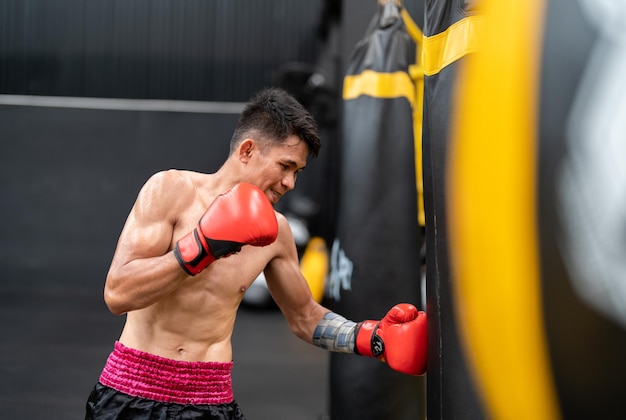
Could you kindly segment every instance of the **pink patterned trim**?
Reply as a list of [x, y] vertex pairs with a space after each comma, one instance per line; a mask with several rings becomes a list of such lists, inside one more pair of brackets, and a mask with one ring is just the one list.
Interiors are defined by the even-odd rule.
[[129, 395], [167, 403], [188, 404], [200, 405], [205, 404], [215, 405], [229, 403], [234, 400], [232, 389], [231, 374], [233, 363], [211, 362], [188, 362], [172, 360], [126, 347], [122, 344], [116, 341], [114, 350], [108, 358], [100, 378], [102, 384]]

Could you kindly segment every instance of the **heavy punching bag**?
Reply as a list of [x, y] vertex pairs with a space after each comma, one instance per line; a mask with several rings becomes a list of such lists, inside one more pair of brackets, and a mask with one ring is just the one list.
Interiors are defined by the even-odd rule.
[[[421, 241], [417, 215], [417, 202], [412, 111], [415, 101], [415, 87], [408, 73], [415, 45], [407, 33], [398, 6], [393, 1], [380, 6], [365, 35], [354, 50], [344, 79], [341, 175], [336, 236], [330, 248], [330, 271], [326, 292], [330, 307], [352, 320], [381, 319], [391, 307], [400, 302], [412, 303], [420, 309], [419, 249]], [[424, 378], [397, 373], [384, 364], [374, 359], [332, 353], [330, 367], [330, 418], [345, 420], [417, 419], [425, 417]]]
[[449, 268], [449, 248], [455, 238], [448, 238], [448, 218], [446, 207], [448, 198], [445, 192], [447, 177], [449, 135], [455, 87], [461, 82], [457, 81], [457, 74], [464, 61], [478, 49], [481, 15], [471, 7], [473, 3], [462, 0], [438, 0], [426, 2], [423, 48], [424, 97], [423, 147], [424, 206], [425, 210], [427, 303], [429, 339], [428, 343], [427, 410], [429, 419], [455, 418], [484, 419], [484, 411], [461, 344], [461, 328], [458, 324], [453, 298], [454, 289]]
[[623, 418], [626, 408], [623, 392], [626, 387], [626, 134], [626, 3], [586, 0], [536, 0], [521, 2], [482, 1], [485, 20], [480, 52], [466, 61], [456, 92], [448, 190], [449, 241], [451, 245], [455, 305], [464, 350], [489, 418], [502, 419], [532, 418], [536, 419]]

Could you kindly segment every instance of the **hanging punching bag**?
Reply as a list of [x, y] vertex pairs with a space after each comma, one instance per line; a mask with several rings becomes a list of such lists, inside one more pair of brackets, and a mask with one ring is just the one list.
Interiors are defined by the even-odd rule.
[[464, 351], [490, 419], [528, 418], [545, 420], [589, 418], [621, 419], [626, 411], [626, 357], [626, 136], [626, 6], [624, 2], [599, 2], [592, 0], [535, 0], [522, 2], [482, 1], [485, 22], [480, 52], [466, 61], [457, 90], [448, 187], [451, 255], [455, 301]]
[[[344, 80], [341, 176], [336, 235], [330, 250], [330, 273], [326, 291], [331, 308], [352, 320], [381, 319], [391, 307], [400, 302], [411, 303], [420, 308], [419, 260], [420, 232], [418, 224], [412, 110], [415, 99], [415, 88], [408, 72], [415, 46], [407, 33], [396, 2], [380, 6], [365, 35], [353, 52]], [[374, 359], [332, 353], [330, 367], [330, 418], [345, 420], [416, 419], [423, 418], [425, 412], [424, 379], [399, 373]]]
[[424, 96], [423, 159], [427, 295], [429, 346], [428, 374], [427, 383], [428, 395], [427, 414], [429, 419], [465, 418], [480, 419], [485, 418], [484, 410], [474, 381], [461, 345], [461, 329], [457, 321], [457, 310], [453, 303], [454, 286], [451, 280], [449, 264], [449, 248], [456, 239], [448, 236], [448, 216], [446, 208], [448, 198], [445, 193], [447, 175], [449, 134], [455, 85], [462, 83], [457, 80], [458, 70], [471, 55], [476, 52], [479, 40], [481, 17], [473, 7], [474, 2], [459, 0], [438, 0], [426, 2], [423, 48]]

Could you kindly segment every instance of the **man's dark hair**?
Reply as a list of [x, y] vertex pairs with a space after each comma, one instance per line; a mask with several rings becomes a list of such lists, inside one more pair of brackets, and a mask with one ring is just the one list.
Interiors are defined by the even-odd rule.
[[256, 135], [261, 143], [268, 142], [281, 143], [288, 137], [292, 135], [298, 137], [308, 145], [310, 155], [316, 157], [321, 146], [316, 122], [308, 111], [288, 92], [279, 88], [268, 88], [257, 93], [246, 106], [241, 115], [230, 142], [230, 154], [236, 149], [237, 145], [247, 137]]

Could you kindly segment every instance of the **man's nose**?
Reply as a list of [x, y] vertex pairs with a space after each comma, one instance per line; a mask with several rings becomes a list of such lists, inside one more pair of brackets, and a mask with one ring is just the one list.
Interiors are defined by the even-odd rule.
[[282, 184], [290, 190], [292, 190], [295, 186], [296, 179], [296, 175], [294, 174], [289, 174], [291, 175], [286, 175], [282, 180]]

